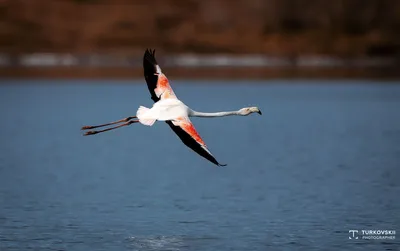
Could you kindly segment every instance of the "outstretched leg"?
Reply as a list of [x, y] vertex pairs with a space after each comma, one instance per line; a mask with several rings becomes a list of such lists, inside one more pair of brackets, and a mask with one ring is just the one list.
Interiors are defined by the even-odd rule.
[[83, 126], [81, 129], [81, 130], [92, 129], [100, 127], [102, 127], [106, 126], [120, 123], [125, 122], [127, 122], [131, 120], [132, 119], [136, 118], [136, 116], [130, 116], [132, 117], [128, 117], [117, 121], [104, 124], [93, 126]]
[[[139, 122], [138, 120], [131, 120], [123, 124], [113, 127], [102, 130], [96, 131], [87, 131], [84, 135], [84, 136], [97, 134], [100, 133], [108, 131], [119, 128], [125, 126], [131, 125], [131, 124]], [[111, 124], [110, 122], [109, 124]], [[98, 125], [97, 127], [99, 127]]]

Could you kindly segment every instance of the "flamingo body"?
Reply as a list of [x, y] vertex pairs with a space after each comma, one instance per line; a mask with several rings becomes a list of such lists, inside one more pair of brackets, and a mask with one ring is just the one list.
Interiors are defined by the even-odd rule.
[[140, 122], [143, 119], [151, 119], [161, 121], [174, 120], [180, 117], [188, 117], [190, 110], [183, 102], [177, 99], [168, 98], [166, 99], [162, 99], [154, 104], [152, 108], [148, 109], [146, 113], [139, 113], [140, 108], [138, 109], [137, 116]]
[[[201, 156], [218, 166], [226, 166], [219, 163], [211, 153], [195, 128], [189, 117], [206, 117], [241, 116], [246, 116], [252, 113], [261, 113], [258, 107], [246, 107], [236, 111], [218, 112], [210, 113], [194, 111], [178, 99], [170, 85], [166, 76], [162, 71], [155, 58], [155, 50], [152, 51], [148, 49], [145, 52], [143, 60], [144, 75], [151, 97], [155, 104], [150, 108], [140, 106], [137, 111], [136, 116], [130, 117], [109, 123], [95, 126], [85, 126], [81, 128], [84, 130], [91, 129], [121, 123], [123, 124], [110, 128], [98, 131], [88, 131], [83, 135], [91, 135], [108, 131], [135, 123], [139, 122], [144, 125], [151, 126], [157, 121], [165, 121], [186, 146], [190, 148]], [[136, 118], [139, 120], [131, 120]]]

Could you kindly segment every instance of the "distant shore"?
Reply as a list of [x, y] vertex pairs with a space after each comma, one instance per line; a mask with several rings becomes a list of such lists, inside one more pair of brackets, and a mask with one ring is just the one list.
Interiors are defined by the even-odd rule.
[[[400, 79], [399, 61], [395, 58], [351, 58], [347, 59], [325, 56], [275, 57], [263, 55], [208, 55], [180, 54], [176, 55], [159, 56], [157, 60], [169, 77], [178, 78], [210, 79], [214, 78], [221, 79], [255, 79], [278, 78], [357, 78]], [[0, 54], [0, 78], [99, 78], [138, 78], [143, 77], [141, 55], [86, 54], [31, 53], [33, 54], [10, 55]]]

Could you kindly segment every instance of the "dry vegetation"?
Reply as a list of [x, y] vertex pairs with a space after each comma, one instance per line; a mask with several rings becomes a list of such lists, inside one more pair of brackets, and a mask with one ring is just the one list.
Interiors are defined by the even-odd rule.
[[76, 52], [81, 53], [94, 52], [141, 53], [145, 47], [152, 47], [171, 52], [218, 53], [264, 53], [281, 56], [293, 56], [305, 54], [320, 55], [357, 56], [398, 56], [400, 51], [400, 1], [395, 0], [219, 0], [0, 0], [0, 52], [16, 53], [23, 52]]

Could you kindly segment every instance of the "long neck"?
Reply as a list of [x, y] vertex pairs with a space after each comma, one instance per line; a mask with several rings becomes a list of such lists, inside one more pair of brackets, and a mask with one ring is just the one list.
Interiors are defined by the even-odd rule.
[[212, 113], [200, 112], [194, 111], [192, 110], [190, 114], [190, 116], [195, 117], [219, 117], [235, 115], [239, 115], [238, 112], [239, 111], [234, 111], [216, 112]]

